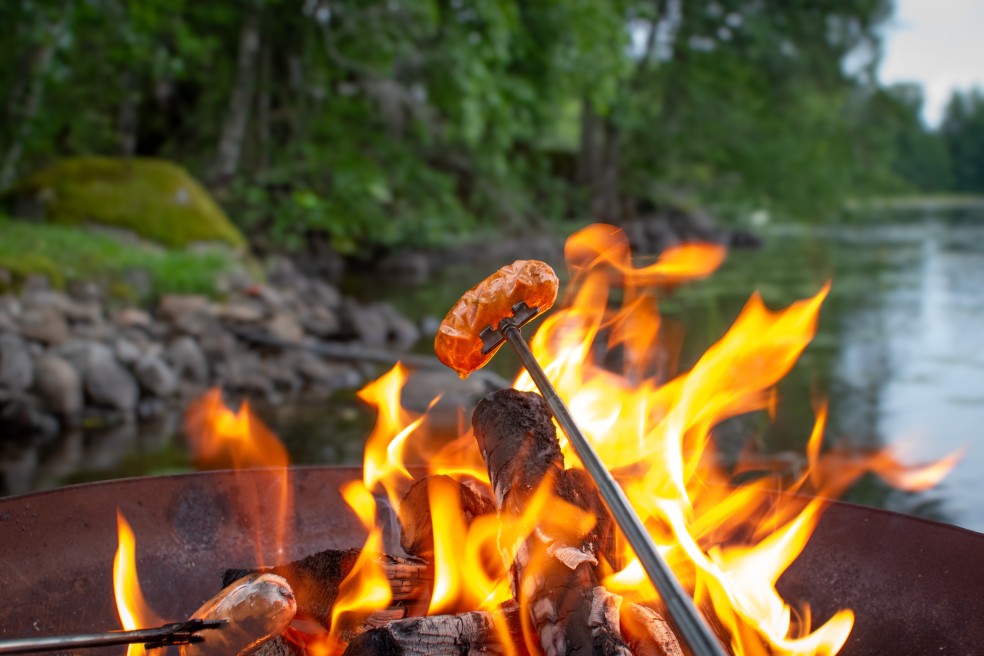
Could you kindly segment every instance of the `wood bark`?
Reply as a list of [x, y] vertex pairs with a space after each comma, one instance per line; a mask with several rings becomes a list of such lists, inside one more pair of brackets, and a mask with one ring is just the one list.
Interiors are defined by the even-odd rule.
[[[597, 523], [587, 535], [547, 535], [538, 529], [520, 548], [510, 569], [514, 595], [526, 605], [546, 654], [635, 654], [647, 656], [683, 656], [683, 650], [665, 618], [656, 610], [636, 604], [622, 604], [622, 598], [599, 585], [597, 568], [603, 558], [615, 563], [615, 526], [592, 480], [582, 469], [566, 470], [549, 409], [540, 395], [504, 389], [484, 397], [473, 414], [473, 428], [488, 469], [500, 515], [521, 513], [528, 499], [546, 477], [552, 480], [553, 495], [594, 515]], [[540, 562], [537, 572], [524, 571], [530, 562]]]
[[224, 123], [213, 173], [216, 182], [222, 184], [228, 182], [237, 171], [256, 86], [256, 65], [261, 43], [260, 26], [260, 11], [257, 3], [251, 3], [251, 9], [246, 13], [240, 34], [236, 77]]
[[[414, 483], [406, 493], [400, 505], [399, 520], [401, 527], [400, 545], [407, 554], [433, 561], [434, 549], [433, 527], [430, 503], [430, 481], [437, 479], [449, 486], [458, 490], [459, 503], [464, 515], [465, 525], [469, 526], [476, 517], [486, 514], [494, 514], [496, 509], [492, 500], [478, 493], [471, 488], [447, 476], [428, 476]], [[460, 536], [462, 540], [466, 537]]]
[[[483, 654], [508, 654], [495, 627], [496, 617], [491, 611], [473, 611], [454, 615], [441, 615], [399, 620], [366, 632], [356, 638], [348, 646], [342, 656], [465, 656]], [[497, 613], [506, 624], [514, 645], [523, 645], [518, 605], [511, 603], [504, 606]]]
[[[527, 609], [544, 651], [548, 656], [567, 654], [630, 654], [628, 646], [621, 636], [618, 621], [618, 598], [600, 587], [596, 572], [600, 542], [596, 528], [586, 536], [574, 534], [549, 535], [538, 529], [518, 547], [514, 561], [509, 564], [514, 597]], [[508, 389], [491, 393], [479, 403], [473, 415], [473, 428], [488, 469], [500, 515], [521, 515], [531, 496], [547, 478], [551, 479], [554, 495], [585, 510], [593, 507], [590, 493], [573, 485], [566, 475], [556, 433], [544, 400], [539, 395]]]

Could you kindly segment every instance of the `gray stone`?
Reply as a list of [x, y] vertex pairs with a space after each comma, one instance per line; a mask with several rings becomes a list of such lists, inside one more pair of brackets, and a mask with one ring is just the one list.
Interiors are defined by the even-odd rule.
[[22, 285], [22, 293], [29, 294], [38, 291], [50, 289], [50, 281], [44, 274], [34, 273], [26, 276]]
[[362, 306], [350, 299], [344, 299], [340, 313], [343, 333], [356, 337], [362, 343], [371, 346], [380, 346], [387, 343], [389, 332], [389, 322], [384, 313], [377, 308]]
[[84, 303], [98, 304], [101, 305], [105, 300], [105, 289], [100, 283], [89, 281], [71, 281], [68, 285], [68, 291], [73, 298]]
[[102, 312], [99, 303], [83, 303], [70, 298], [62, 292], [53, 290], [40, 290], [29, 294], [25, 294], [23, 300], [26, 306], [30, 308], [49, 308], [58, 312], [67, 320], [77, 322], [97, 322], [102, 320]]
[[21, 391], [30, 387], [34, 379], [34, 367], [26, 343], [17, 335], [10, 333], [1, 333], [0, 338], [0, 385], [10, 390]]
[[281, 256], [272, 256], [267, 260], [266, 267], [268, 280], [272, 284], [281, 287], [294, 287], [303, 279], [303, 275], [299, 271], [291, 260]]
[[97, 341], [72, 337], [57, 347], [52, 351], [69, 361], [76, 370], [83, 374], [91, 358], [102, 358], [113, 357], [112, 349]]
[[187, 333], [197, 335], [202, 333], [209, 328], [211, 318], [209, 300], [205, 296], [197, 295], [169, 294], [162, 297], [159, 303], [158, 308], [160, 315], [177, 330]]
[[120, 338], [115, 341], [114, 350], [116, 358], [123, 364], [132, 367], [138, 362], [143, 354], [142, 350], [132, 341], [126, 338]]
[[83, 373], [84, 388], [87, 396], [93, 403], [114, 409], [124, 413], [130, 413], [135, 409], [139, 396], [138, 386], [132, 375], [116, 359], [109, 348], [90, 350]]
[[142, 328], [149, 327], [152, 322], [150, 315], [146, 312], [137, 308], [125, 308], [117, 313], [113, 319], [114, 323], [121, 328]]
[[13, 332], [18, 332], [17, 325], [13, 317], [6, 309], [0, 308], [0, 331]]
[[18, 326], [22, 335], [27, 339], [44, 343], [50, 345], [56, 345], [67, 339], [69, 332], [65, 318], [61, 311], [53, 305], [43, 305], [41, 306], [32, 306], [25, 309], [18, 320]]
[[338, 309], [342, 303], [342, 298], [341, 294], [336, 287], [320, 279], [309, 279], [308, 290], [308, 294], [312, 302], [332, 310]]
[[238, 299], [216, 307], [212, 310], [214, 315], [221, 320], [239, 323], [255, 323], [264, 319], [267, 313], [264, 307], [260, 303], [245, 299]]
[[71, 417], [80, 412], [83, 406], [83, 391], [81, 378], [75, 368], [64, 358], [51, 354], [47, 354], [38, 358], [35, 363], [36, 378], [35, 383], [35, 389], [48, 410], [62, 416]]
[[277, 312], [266, 325], [267, 331], [275, 338], [288, 342], [300, 342], [304, 337], [304, 332], [294, 316], [285, 312]]
[[18, 317], [24, 308], [19, 298], [11, 294], [2, 294], [0, 297], [0, 310], [1, 310], [7, 313], [12, 317]]
[[158, 397], [165, 397], [173, 395], [178, 389], [178, 376], [170, 366], [159, 356], [152, 354], [145, 354], [135, 365], [134, 372], [141, 387]]
[[13, 435], [20, 437], [48, 437], [57, 434], [59, 425], [56, 419], [42, 410], [37, 399], [30, 395], [22, 392], [12, 392], [0, 391], [0, 434]]
[[359, 385], [363, 380], [362, 376], [352, 367], [346, 364], [327, 362], [316, 355], [304, 353], [297, 363], [297, 368], [306, 379], [320, 387], [331, 390], [353, 388]]
[[252, 289], [252, 293], [261, 301], [269, 307], [275, 310], [280, 309], [285, 307], [287, 302], [284, 290], [280, 290], [266, 284], [258, 284]]
[[209, 379], [209, 367], [202, 349], [196, 340], [188, 336], [182, 336], [170, 343], [166, 351], [166, 358], [180, 376], [196, 383], [207, 384]]
[[339, 332], [341, 327], [341, 323], [338, 317], [332, 310], [327, 307], [319, 305], [314, 305], [301, 314], [301, 325], [306, 332], [320, 338], [330, 338], [336, 336]]
[[290, 365], [289, 356], [281, 355], [264, 358], [261, 362], [261, 369], [262, 377], [271, 382], [276, 390], [281, 390], [289, 392], [295, 392], [301, 389], [303, 385], [303, 380], [297, 372], [295, 367]]

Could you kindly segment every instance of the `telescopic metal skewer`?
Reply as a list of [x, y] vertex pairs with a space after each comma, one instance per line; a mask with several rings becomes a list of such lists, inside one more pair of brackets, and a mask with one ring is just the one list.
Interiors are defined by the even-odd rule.
[[156, 628], [125, 631], [116, 631], [94, 634], [81, 634], [58, 636], [46, 636], [4, 640], [0, 640], [0, 655], [73, 650], [83, 648], [103, 647], [136, 643], [143, 643], [148, 648], [153, 648], [203, 642], [204, 638], [196, 633], [203, 630], [219, 628], [228, 622], [224, 619], [216, 620], [193, 619], [183, 622], [167, 624]]
[[520, 332], [520, 328], [537, 315], [539, 310], [520, 302], [512, 307], [513, 316], [502, 319], [497, 329], [491, 326], [482, 331], [483, 354], [491, 351], [505, 340], [509, 342], [544, 398], [554, 416], [597, 486], [603, 500], [631, 546], [666, 606], [672, 621], [693, 653], [699, 656], [727, 656], [725, 651], [698, 611], [691, 598], [684, 590], [658, 552], [648, 533], [621, 488], [601, 461], [597, 453], [576, 424], [570, 411], [549, 380]]

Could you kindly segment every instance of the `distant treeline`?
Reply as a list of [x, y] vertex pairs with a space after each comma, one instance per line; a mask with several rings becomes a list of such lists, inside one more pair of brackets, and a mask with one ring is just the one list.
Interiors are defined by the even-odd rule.
[[0, 113], [0, 188], [60, 156], [87, 154], [164, 157], [183, 163], [207, 183], [249, 235], [289, 246], [317, 238], [346, 253], [379, 246], [434, 244], [480, 229], [514, 230], [568, 217], [619, 220], [667, 203], [695, 203], [740, 214], [763, 208], [810, 220], [825, 220], [847, 196], [910, 190], [984, 191], [984, 110], [980, 93], [955, 97], [941, 131], [928, 132], [919, 121], [920, 95], [910, 87], [879, 89], [873, 72], [880, 49], [879, 30], [893, 9], [888, 0], [420, 0], [23, 0], [0, 3]]

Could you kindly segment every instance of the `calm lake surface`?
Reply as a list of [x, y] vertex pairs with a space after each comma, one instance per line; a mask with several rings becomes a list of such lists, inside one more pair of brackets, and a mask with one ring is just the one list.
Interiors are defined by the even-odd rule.
[[[863, 478], [847, 495], [849, 500], [932, 518], [984, 532], [984, 278], [984, 210], [913, 213], [887, 223], [833, 227], [767, 227], [762, 232], [766, 242], [762, 250], [733, 250], [720, 271], [710, 278], [678, 289], [662, 306], [663, 312], [685, 334], [680, 361], [684, 371], [726, 330], [753, 291], [759, 291], [769, 307], [778, 308], [816, 293], [829, 278], [833, 289], [822, 310], [818, 334], [792, 373], [780, 384], [778, 411], [773, 424], [760, 417], [745, 418], [728, 427], [726, 440], [752, 439], [763, 454], [801, 453], [813, 423], [813, 402], [821, 396], [830, 400], [827, 444], [847, 444], [863, 449], [891, 445], [905, 462], [926, 462], [963, 449], [963, 458], [942, 485], [926, 493], [911, 494], [894, 491], [874, 477]], [[11, 494], [87, 480], [189, 469], [178, 419], [156, 426], [70, 435], [40, 446], [0, 445], [0, 493]], [[362, 443], [374, 419], [349, 391], [313, 405], [260, 409], [264, 417], [282, 436], [297, 463], [361, 464]], [[364, 280], [352, 284], [367, 297], [384, 298], [414, 317], [441, 316], [465, 289], [501, 264], [493, 263], [448, 270], [417, 286], [397, 286]], [[504, 352], [493, 361], [500, 373], [511, 378], [517, 366]], [[417, 349], [428, 353], [426, 342]]]

